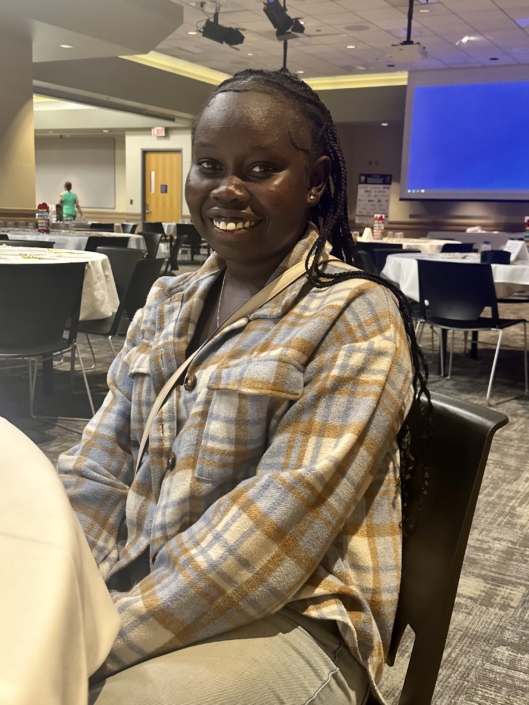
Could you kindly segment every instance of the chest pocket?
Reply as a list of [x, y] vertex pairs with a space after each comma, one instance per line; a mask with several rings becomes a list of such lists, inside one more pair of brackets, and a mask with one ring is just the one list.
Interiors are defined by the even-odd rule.
[[129, 351], [122, 361], [129, 366], [129, 377], [131, 380], [132, 389], [131, 394], [131, 441], [139, 444], [150, 410], [155, 399], [154, 389], [151, 377], [150, 362], [150, 358], [152, 351], [152, 346], [143, 344]]
[[[270, 434], [293, 401], [300, 399], [303, 389], [303, 371], [289, 360], [267, 359], [246, 361], [214, 372], [209, 379], [207, 397], [209, 405], [205, 427], [196, 467], [196, 477], [218, 485], [234, 485], [242, 480], [253, 475], [260, 460], [269, 443]], [[226, 486], [224, 491], [229, 491], [232, 487]]]

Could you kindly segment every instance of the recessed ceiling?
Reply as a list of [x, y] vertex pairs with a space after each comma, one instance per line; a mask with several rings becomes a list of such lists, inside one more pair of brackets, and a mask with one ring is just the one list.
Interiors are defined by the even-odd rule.
[[[305, 20], [305, 34], [289, 43], [289, 68], [292, 72], [303, 71], [304, 77], [337, 76], [368, 71], [378, 72], [506, 64], [529, 64], [529, 0], [434, 0], [417, 2], [413, 27], [413, 38], [427, 48], [428, 60], [410, 64], [400, 63], [389, 69], [385, 49], [404, 40], [406, 33], [408, 0], [292, 0], [287, 3], [289, 15]], [[190, 35], [206, 18], [198, 2], [184, 3], [184, 24], [157, 47], [156, 51], [230, 74], [247, 67], [276, 69], [282, 66], [282, 44], [276, 40], [274, 29], [265, 15], [260, 0], [221, 0], [220, 24], [241, 28], [246, 38], [239, 51], [204, 38], [200, 34]], [[210, 12], [215, 6], [209, 2], [206, 7]], [[354, 49], [346, 48], [353, 43]], [[465, 43], [463, 37], [470, 37]]]

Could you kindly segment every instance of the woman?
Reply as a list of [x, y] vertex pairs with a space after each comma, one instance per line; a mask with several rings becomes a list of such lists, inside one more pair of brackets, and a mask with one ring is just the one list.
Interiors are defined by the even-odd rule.
[[72, 187], [71, 182], [67, 181], [64, 185], [65, 191], [60, 194], [60, 204], [62, 205], [63, 213], [63, 220], [75, 220], [78, 214], [83, 218], [83, 214], [77, 195], [71, 191]]
[[[98, 705], [151, 702], [181, 705], [251, 703], [362, 703], [380, 678], [398, 599], [401, 543], [401, 502], [397, 435], [409, 409], [415, 387], [425, 388], [423, 361], [400, 293], [404, 319], [388, 287], [364, 272], [321, 262], [327, 250], [350, 262], [356, 253], [348, 225], [344, 161], [331, 116], [316, 94], [302, 81], [284, 72], [243, 71], [219, 86], [194, 125], [192, 166], [186, 184], [186, 196], [194, 224], [215, 252], [198, 272], [159, 280], [132, 325], [123, 350], [109, 370], [109, 395], [77, 446], [58, 460], [63, 482], [123, 621], [113, 649], [95, 678], [90, 700]], [[308, 274], [253, 313], [216, 334], [218, 326], [243, 303], [295, 263], [307, 261]], [[207, 341], [157, 415], [150, 432], [148, 449], [134, 473], [140, 439], [156, 395], [180, 364]]]

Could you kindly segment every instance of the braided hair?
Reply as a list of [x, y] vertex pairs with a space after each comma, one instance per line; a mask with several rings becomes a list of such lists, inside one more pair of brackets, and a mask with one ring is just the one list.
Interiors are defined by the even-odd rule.
[[[309, 123], [312, 133], [312, 146], [309, 151], [295, 143], [291, 134], [291, 140], [296, 148], [310, 153], [306, 156], [314, 158], [325, 155], [331, 160], [330, 177], [318, 204], [310, 208], [310, 219], [318, 226], [319, 234], [306, 259], [306, 269], [309, 281], [313, 287], [324, 289], [344, 280], [361, 279], [376, 282], [390, 291], [397, 301], [407, 336], [413, 368], [413, 385], [415, 400], [425, 399], [427, 403], [421, 407], [419, 434], [426, 443], [430, 433], [431, 402], [427, 385], [428, 369], [423, 353], [416, 338], [414, 325], [408, 300], [397, 287], [387, 280], [365, 271], [349, 226], [347, 195], [347, 176], [345, 160], [332, 116], [318, 95], [309, 85], [287, 70], [272, 71], [245, 69], [223, 82], [216, 88], [205, 107], [220, 93], [231, 92], [257, 92], [280, 95]], [[400, 485], [405, 528], [413, 525], [408, 511], [413, 490], [420, 484], [422, 494], [426, 492], [428, 483], [428, 473], [424, 457], [415, 459], [411, 452], [411, 432], [405, 423], [398, 437], [401, 460], [400, 465]], [[320, 260], [327, 241], [331, 244], [333, 255], [358, 269], [335, 273], [325, 271]], [[193, 138], [201, 114], [196, 119], [193, 126]]]

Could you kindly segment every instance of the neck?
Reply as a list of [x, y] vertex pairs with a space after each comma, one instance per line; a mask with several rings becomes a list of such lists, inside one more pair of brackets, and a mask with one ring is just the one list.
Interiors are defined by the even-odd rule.
[[226, 262], [226, 282], [233, 286], [247, 291], [252, 293], [256, 293], [262, 289], [273, 273], [288, 253], [284, 252], [263, 262], [255, 263], [245, 263], [229, 261]]

